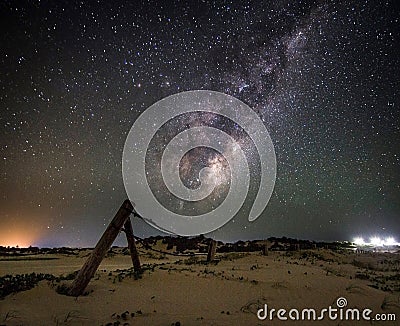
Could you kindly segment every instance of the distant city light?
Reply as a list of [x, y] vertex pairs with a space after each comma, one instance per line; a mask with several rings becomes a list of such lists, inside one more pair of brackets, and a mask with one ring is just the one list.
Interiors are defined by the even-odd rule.
[[370, 244], [376, 246], [382, 246], [383, 244], [383, 240], [378, 237], [371, 237], [370, 240]]
[[357, 237], [352, 241], [357, 245], [365, 245], [365, 242], [363, 238], [361, 237]]
[[356, 237], [353, 239], [353, 243], [358, 246], [372, 246], [376, 247], [389, 246], [400, 246], [400, 243], [397, 242], [394, 237], [380, 238], [382, 237], [376, 236], [372, 236], [374, 237], [370, 237], [369, 241], [365, 241], [363, 237]]
[[388, 237], [385, 242], [386, 242], [386, 245], [393, 246], [393, 245], [397, 245], [397, 244], [394, 238], [392, 237]]

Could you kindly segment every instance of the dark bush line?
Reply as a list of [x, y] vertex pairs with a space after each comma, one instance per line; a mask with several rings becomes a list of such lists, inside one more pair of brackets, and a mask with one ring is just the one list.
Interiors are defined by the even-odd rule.
[[35, 287], [39, 282], [43, 280], [59, 282], [63, 280], [71, 280], [75, 278], [77, 271], [64, 276], [57, 277], [51, 274], [35, 273], [25, 274], [11, 275], [7, 275], [0, 277], [0, 299], [4, 299], [7, 295], [23, 291], [29, 290]]

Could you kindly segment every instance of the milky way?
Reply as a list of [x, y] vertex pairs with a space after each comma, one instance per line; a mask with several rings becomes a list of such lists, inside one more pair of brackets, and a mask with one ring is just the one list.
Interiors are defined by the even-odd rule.
[[[165, 97], [182, 91], [205, 89], [222, 92], [236, 97], [248, 105], [259, 115], [269, 132], [275, 147], [278, 171], [274, 193], [262, 217], [250, 224], [244, 213], [211, 235], [222, 240], [263, 238], [274, 235], [327, 240], [350, 239], [355, 235], [376, 235], [400, 237], [399, 108], [400, 71], [399, 52], [399, 8], [395, 1], [295, 1], [269, 1], [163, 2], [159, 1], [86, 3], [76, 2], [17, 2], [3, 1], [0, 5], [1, 26], [0, 41], [1, 168], [0, 189], [0, 244], [85, 246], [94, 244], [126, 196], [121, 174], [121, 159], [125, 139], [134, 121], [147, 107]], [[158, 155], [164, 144], [182, 128], [203, 123], [224, 129], [238, 140], [245, 149], [254, 178], [250, 187], [257, 188], [257, 160], [252, 145], [238, 126], [216, 116], [202, 115], [168, 123], [154, 140], [149, 155]], [[197, 188], [199, 168], [209, 165], [220, 178], [221, 186], [207, 204], [196, 209], [218, 205], [230, 185], [226, 178], [226, 162], [216, 153], [206, 149], [197, 149], [187, 154], [180, 164], [182, 179], [187, 186]], [[134, 220], [135, 232], [141, 236], [158, 233], [141, 220]], [[175, 210], [189, 211], [188, 205], [160, 196], [161, 200]]]

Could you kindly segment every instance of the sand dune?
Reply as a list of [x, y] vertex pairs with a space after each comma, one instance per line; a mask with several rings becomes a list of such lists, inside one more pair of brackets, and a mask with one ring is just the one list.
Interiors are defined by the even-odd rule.
[[[378, 283], [379, 276], [398, 275], [398, 254], [378, 255], [371, 253], [361, 255], [320, 249], [288, 252], [271, 252], [265, 257], [260, 252], [217, 254], [217, 262], [206, 264], [203, 257], [190, 258], [154, 254], [141, 248], [141, 259], [145, 270], [141, 278], [135, 279], [129, 255], [124, 255], [118, 250], [105, 259], [87, 289], [88, 295], [76, 298], [58, 294], [54, 289], [64, 281], [42, 281], [33, 289], [8, 295], [0, 303], [0, 324], [11, 325], [205, 325], [284, 325], [288, 324], [355, 325], [399, 325], [400, 321], [359, 321], [345, 320], [301, 321], [261, 320], [256, 317], [257, 310], [267, 304], [269, 308], [300, 309], [313, 307], [316, 311], [336, 305], [337, 298], [344, 297], [348, 302], [347, 308], [370, 308], [374, 313], [395, 313], [400, 320], [400, 303], [398, 287], [399, 282], [394, 276], [383, 283]], [[0, 275], [37, 272], [58, 275], [65, 275], [79, 269], [85, 260], [85, 255], [53, 255], [54, 260], [0, 260]], [[380, 288], [391, 285], [391, 290], [384, 291]], [[36, 258], [44, 257], [37, 254]]]

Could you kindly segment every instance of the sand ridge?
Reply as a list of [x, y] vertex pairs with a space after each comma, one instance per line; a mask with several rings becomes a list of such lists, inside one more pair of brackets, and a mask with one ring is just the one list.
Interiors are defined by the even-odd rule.
[[[291, 309], [313, 308], [319, 310], [335, 304], [338, 297], [345, 297], [350, 308], [370, 308], [375, 313], [394, 313], [400, 318], [399, 290], [387, 290], [389, 285], [377, 282], [382, 278], [394, 289], [399, 284], [393, 276], [398, 275], [397, 255], [368, 253], [361, 255], [322, 249], [293, 251], [270, 251], [266, 257], [259, 252], [237, 253], [218, 253], [215, 262], [205, 264], [205, 256], [185, 257], [170, 256], [152, 252], [141, 247], [140, 251], [144, 272], [139, 279], [133, 271], [129, 255], [124, 254], [124, 248], [114, 248], [104, 260], [87, 288], [88, 295], [76, 298], [58, 294], [56, 288], [71, 281], [56, 280], [42, 281], [32, 289], [8, 295], [0, 303], [0, 324], [9, 325], [281, 325], [292, 324], [307, 325], [311, 323], [323, 325], [371, 325], [369, 321], [349, 321], [343, 320], [303, 321], [259, 320], [255, 313], [266, 303], [269, 307]], [[90, 250], [74, 255], [53, 254], [54, 260], [0, 260], [1, 275], [37, 272], [44, 272], [56, 275], [66, 275], [80, 268]], [[373, 321], [373, 325], [399, 325], [399, 321]], [[159, 248], [166, 247], [160, 242]]]

